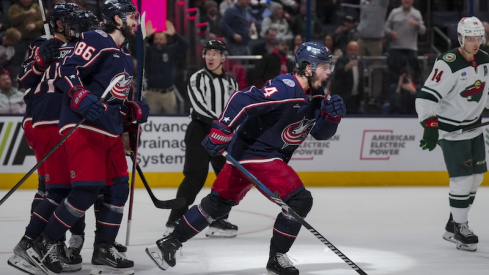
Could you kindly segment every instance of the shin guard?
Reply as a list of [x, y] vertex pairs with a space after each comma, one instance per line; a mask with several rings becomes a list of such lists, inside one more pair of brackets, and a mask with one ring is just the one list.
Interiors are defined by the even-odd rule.
[[203, 230], [213, 221], [212, 218], [201, 209], [200, 205], [194, 205], [186, 212], [173, 232], [177, 239], [182, 243], [192, 238]]
[[301, 228], [301, 224], [296, 221], [293, 217], [286, 213], [282, 212], [277, 216], [274, 226], [272, 240], [271, 238], [270, 250], [275, 251], [281, 253], [287, 253], [294, 242]]

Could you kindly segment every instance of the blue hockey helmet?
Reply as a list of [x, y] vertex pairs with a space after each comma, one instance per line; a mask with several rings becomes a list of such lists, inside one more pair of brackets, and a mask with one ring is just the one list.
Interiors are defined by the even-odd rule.
[[126, 23], [126, 14], [138, 14], [135, 7], [131, 0], [106, 0], [103, 4], [101, 15], [104, 25], [110, 25], [114, 28], [116, 25], [114, 20], [114, 16], [117, 15]]
[[52, 29], [57, 30], [56, 21], [61, 19], [62, 23], [65, 23], [65, 19], [69, 16], [70, 13], [76, 10], [80, 10], [79, 6], [73, 3], [57, 3], [53, 8], [51, 12], [50, 13], [49, 19], [49, 23]]
[[319, 43], [313, 42], [305, 42], [299, 46], [295, 54], [295, 58], [296, 66], [299, 69], [305, 63], [310, 65], [313, 72], [316, 70], [318, 64], [325, 63], [332, 63], [332, 55], [328, 48], [324, 45]]
[[72, 12], [67, 18], [65, 26], [66, 31], [68, 39], [73, 41], [79, 39], [82, 32], [93, 30], [100, 29], [100, 20], [90, 11], [77, 10]]

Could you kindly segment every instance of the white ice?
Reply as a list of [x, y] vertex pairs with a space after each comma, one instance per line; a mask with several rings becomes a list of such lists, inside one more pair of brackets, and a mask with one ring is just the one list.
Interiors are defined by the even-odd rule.
[[[478, 251], [470, 252], [456, 250], [455, 245], [442, 239], [445, 224], [449, 215], [447, 187], [405, 188], [397, 187], [371, 188], [310, 188], [315, 199], [313, 208], [306, 219], [317, 231], [368, 274], [425, 275], [478, 275], [489, 274], [489, 187], [480, 188], [469, 216], [469, 225], [479, 237]], [[156, 209], [144, 189], [136, 189], [133, 217], [130, 233], [130, 245], [126, 256], [135, 261], [135, 274], [170, 274], [201, 275], [205, 274], [224, 275], [266, 274], [265, 266], [268, 258], [269, 242], [275, 217], [280, 209], [255, 189], [251, 190], [239, 206], [234, 207], [229, 220], [239, 226], [239, 235], [232, 239], [207, 239], [204, 232], [185, 243], [177, 258], [177, 265], [170, 270], [162, 271], [153, 263], [143, 250], [162, 236], [169, 210]], [[337, 275], [358, 274], [307, 230], [303, 228], [291, 250], [288, 254], [302, 275]], [[13, 248], [21, 237], [29, 219], [29, 210], [34, 190], [17, 190], [0, 208], [1, 233], [0, 238], [0, 274], [24, 274], [6, 264]], [[75, 274], [90, 274], [94, 225], [93, 210], [87, 212], [86, 242], [82, 252], [84, 262], [82, 270]], [[161, 200], [174, 198], [176, 189], [154, 189], [155, 195]], [[125, 215], [117, 241], [125, 244], [127, 227], [127, 215]], [[210, 191], [205, 188], [199, 195], [197, 202]], [[1, 198], [7, 193], [4, 189], [0, 194]]]

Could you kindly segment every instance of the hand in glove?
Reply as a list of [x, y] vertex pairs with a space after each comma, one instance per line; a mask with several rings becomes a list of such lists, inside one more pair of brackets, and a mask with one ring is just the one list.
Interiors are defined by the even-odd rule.
[[427, 150], [431, 151], [435, 148], [438, 141], [439, 136], [438, 129], [438, 119], [435, 117], [431, 117], [421, 122], [421, 123], [424, 128], [423, 137], [420, 142], [420, 147], [424, 150], [429, 149]]
[[39, 69], [44, 70], [46, 70], [54, 59], [57, 58], [60, 54], [59, 47], [60, 49], [60, 40], [53, 38], [45, 41], [37, 48], [34, 54], [34, 58]]
[[339, 95], [335, 94], [331, 96], [328, 95], [325, 99], [321, 104], [321, 113], [323, 116], [324, 120], [330, 123], [333, 123], [338, 124], [341, 120], [341, 119], [346, 113], [346, 106], [343, 100]]
[[230, 128], [223, 124], [217, 121], [213, 121], [211, 130], [209, 134], [202, 142], [203, 147], [208, 151], [211, 156], [217, 156], [221, 154], [221, 151], [225, 150], [228, 146], [230, 141], [232, 140], [233, 132]]
[[71, 101], [70, 105], [71, 109], [77, 112], [83, 116], [88, 120], [92, 121], [97, 119], [104, 114], [106, 109], [105, 104], [101, 103], [98, 97], [90, 92], [79, 86], [75, 86], [69, 93], [70, 97], [71, 97]]

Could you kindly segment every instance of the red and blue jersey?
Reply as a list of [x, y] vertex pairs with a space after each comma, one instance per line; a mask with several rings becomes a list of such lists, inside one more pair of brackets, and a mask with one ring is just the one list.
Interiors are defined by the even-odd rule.
[[80, 86], [97, 96], [101, 97], [109, 83], [114, 79], [120, 75], [124, 76], [111, 90], [104, 101], [107, 105], [107, 109], [103, 115], [98, 119], [94, 121], [90, 121], [86, 120], [80, 127], [110, 136], [114, 137], [119, 135], [123, 132], [122, 122], [121, 107], [126, 99], [130, 91], [134, 72], [134, 66], [132, 58], [125, 46], [117, 46], [115, 42], [110, 35], [101, 30], [96, 30], [83, 33], [81, 38], [69, 56], [65, 57], [64, 62], [59, 66], [58, 71], [59, 76], [54, 83], [64, 94], [60, 120], [59, 122], [60, 132], [68, 128], [74, 127], [83, 117], [69, 107], [71, 98], [67, 95], [73, 87]]
[[227, 151], [242, 163], [268, 161], [272, 159], [281, 159], [287, 163], [291, 158], [293, 153], [310, 133], [315, 139], [326, 140], [333, 136], [337, 129], [337, 124], [327, 122], [323, 119], [320, 111], [321, 103], [325, 97], [323, 89], [305, 91], [294, 74], [283, 74], [269, 81], [260, 89], [253, 86], [236, 92], [232, 95], [219, 119], [221, 123], [236, 131]]
[[54, 86], [54, 82], [58, 76], [58, 68], [64, 58], [70, 54], [76, 43], [77, 42], [67, 42], [59, 47], [60, 55], [58, 58], [53, 60], [51, 64], [42, 76], [39, 84], [35, 88], [31, 89], [32, 99], [32, 116], [33, 128], [39, 125], [52, 124], [58, 124], [60, 116], [63, 99], [63, 91], [62, 91]]

